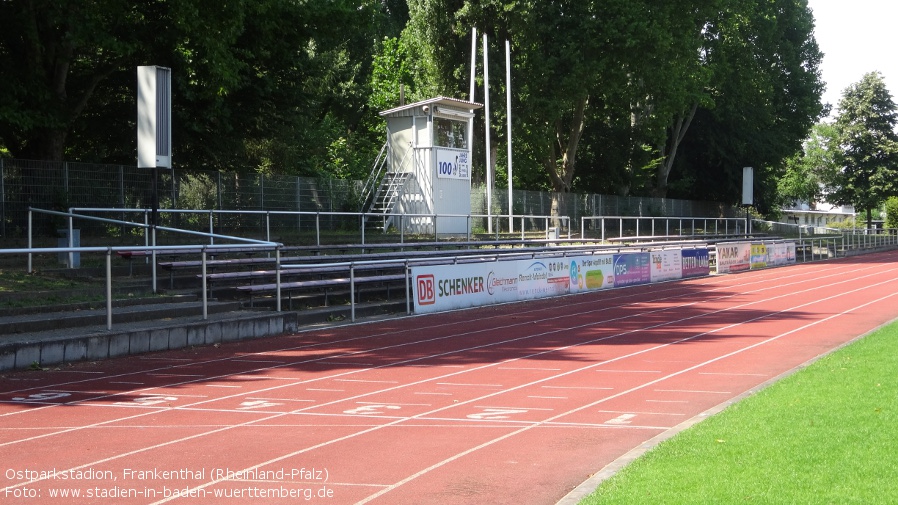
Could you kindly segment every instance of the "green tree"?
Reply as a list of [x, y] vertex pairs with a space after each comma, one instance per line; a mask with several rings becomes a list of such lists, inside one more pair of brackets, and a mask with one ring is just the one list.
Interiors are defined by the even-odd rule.
[[885, 227], [890, 230], [894, 230], [898, 229], [898, 197], [892, 196], [887, 199], [885, 205]]
[[837, 171], [833, 141], [835, 136], [835, 127], [828, 123], [818, 123], [813, 127], [810, 137], [804, 142], [802, 151], [790, 157], [785, 160], [785, 172], [778, 182], [778, 193], [782, 203], [787, 204], [802, 201], [811, 205], [826, 199], [824, 188], [827, 181], [831, 181]]
[[894, 131], [898, 123], [898, 109], [885, 85], [882, 75], [876, 71], [867, 74], [857, 83], [851, 85], [844, 91], [838, 106], [839, 113], [835, 121], [837, 150], [836, 161], [841, 169], [830, 182], [828, 199], [834, 204], [853, 205], [856, 210], [865, 212], [868, 227], [872, 226], [872, 212], [890, 196], [898, 195], [898, 134]]
[[397, 35], [407, 21], [407, 9], [401, 0], [275, 0], [219, 2], [210, 0], [137, 0], [131, 3], [108, 0], [17, 0], [0, 2], [0, 143], [15, 157], [60, 160], [135, 162], [135, 66], [152, 63], [173, 68], [173, 159], [180, 166], [269, 171], [303, 174], [348, 173], [360, 170], [356, 152], [362, 157], [372, 133], [361, 120], [368, 115], [370, 59], [377, 39]]
[[670, 196], [737, 202], [741, 193], [741, 173], [744, 166], [755, 166], [755, 200], [761, 213], [766, 214], [776, 206], [777, 181], [782, 174], [783, 161], [798, 151], [811, 128], [823, 114], [820, 98], [823, 88], [819, 67], [822, 56], [813, 36], [814, 20], [805, 0], [773, 0], [766, 2], [747, 0], [727, 0], [724, 8], [719, 10], [704, 29], [705, 45], [701, 54], [710, 74], [708, 93], [711, 104], [698, 108], [673, 169]]

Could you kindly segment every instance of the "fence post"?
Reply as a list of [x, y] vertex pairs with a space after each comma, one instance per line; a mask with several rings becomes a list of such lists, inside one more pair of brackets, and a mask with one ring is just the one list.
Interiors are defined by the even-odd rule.
[[349, 267], [350, 269], [350, 295], [351, 317], [351, 321], [355, 322], [356, 318], [355, 313], [355, 274], [354, 263], [351, 262]]
[[406, 273], [405, 284], [406, 310], [406, 314], [409, 315], [411, 314], [411, 285], [410, 287], [411, 271], [410, 262], [407, 258], [405, 261], [405, 269]]
[[111, 260], [112, 248], [108, 247], [106, 254], [106, 330], [112, 330], [112, 275]]
[[[27, 214], [27, 227], [28, 229], [27, 246], [29, 250], [32, 248], [33, 236], [33, 212], [29, 206]], [[33, 255], [29, 251], [28, 255], [27, 266], [27, 273], [33, 273]]]
[[5, 213], [6, 201], [5, 197], [4, 170], [3, 160], [4, 159], [0, 158], [0, 236], [6, 236], [5, 224], [6, 220]]
[[207, 271], [207, 247], [203, 245], [201, 253], [201, 279], [202, 301], [202, 320], [208, 320], [208, 310]]

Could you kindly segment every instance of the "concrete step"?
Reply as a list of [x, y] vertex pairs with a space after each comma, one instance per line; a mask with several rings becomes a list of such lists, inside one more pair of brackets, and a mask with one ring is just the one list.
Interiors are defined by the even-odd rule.
[[[4, 336], [28, 333], [51, 332], [105, 324], [107, 315], [104, 307], [79, 310], [48, 311], [0, 317], [0, 339]], [[202, 302], [193, 297], [188, 300], [173, 301], [169, 300], [159, 303], [124, 305], [114, 306], [112, 312], [112, 324], [141, 321], [163, 321], [174, 318], [202, 314]], [[221, 302], [213, 301], [208, 303], [207, 313], [221, 313], [241, 310], [241, 305], [236, 302]]]

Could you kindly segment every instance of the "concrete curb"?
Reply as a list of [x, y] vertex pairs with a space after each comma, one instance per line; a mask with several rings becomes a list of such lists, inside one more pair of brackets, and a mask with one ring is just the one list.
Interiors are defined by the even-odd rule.
[[104, 359], [148, 352], [177, 349], [195, 345], [203, 345], [274, 336], [296, 331], [299, 325], [296, 312], [268, 312], [257, 314], [203, 321], [177, 322], [167, 325], [105, 331], [84, 335], [14, 340], [5, 342], [0, 339], [0, 370], [24, 369], [33, 366], [47, 366], [67, 362]]

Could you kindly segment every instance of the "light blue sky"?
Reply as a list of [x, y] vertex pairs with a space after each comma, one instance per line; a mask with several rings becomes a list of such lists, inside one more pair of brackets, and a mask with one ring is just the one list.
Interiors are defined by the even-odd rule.
[[884, 75], [886, 85], [894, 100], [898, 91], [898, 45], [894, 42], [898, 34], [898, 3], [893, 0], [807, 0], [815, 18], [815, 37], [824, 56], [821, 67], [823, 79], [828, 86], [823, 96], [824, 103], [829, 102], [836, 108], [845, 88], [861, 80], [864, 74], [877, 70]]

